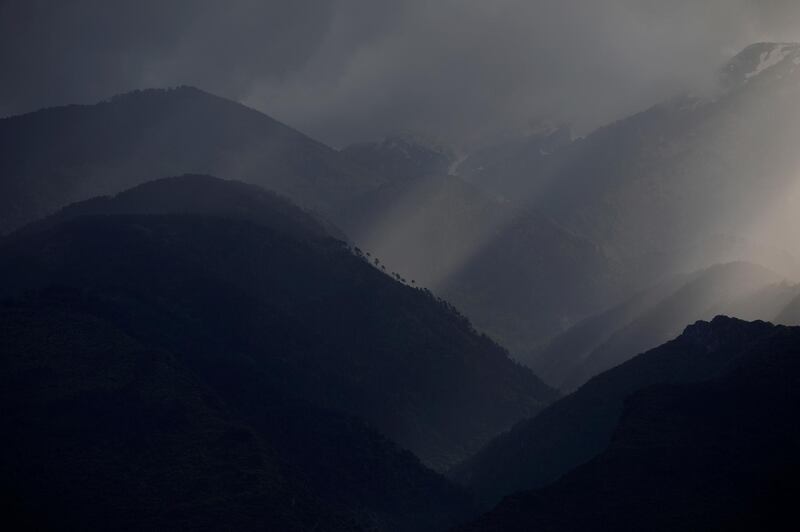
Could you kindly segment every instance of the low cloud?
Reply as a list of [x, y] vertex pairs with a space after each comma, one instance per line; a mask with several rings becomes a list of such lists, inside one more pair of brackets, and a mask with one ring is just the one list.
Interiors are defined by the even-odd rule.
[[705, 87], [713, 82], [715, 68], [740, 49], [755, 40], [800, 40], [800, 4], [787, 0], [439, 0], [301, 0], [213, 2], [209, 0], [140, 1], [78, 0], [71, 2], [28, 0], [0, 0], [0, 65], [4, 80], [0, 87], [0, 114], [6, 115], [69, 102], [90, 102], [134, 88], [191, 84], [253, 106], [334, 145], [380, 136], [393, 130], [415, 130], [457, 142], [470, 142], [492, 133], [523, 128], [531, 119], [540, 117], [570, 122], [580, 133], [676, 93]]

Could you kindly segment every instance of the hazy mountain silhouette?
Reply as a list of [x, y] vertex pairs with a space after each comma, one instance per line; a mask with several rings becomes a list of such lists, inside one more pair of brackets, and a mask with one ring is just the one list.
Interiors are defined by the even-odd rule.
[[[196, 348], [243, 352], [275, 381], [275, 386], [322, 406], [361, 417], [435, 467], [442, 468], [468, 456], [496, 434], [538, 411], [557, 396], [525, 368], [511, 361], [504, 350], [476, 332], [453, 308], [422, 290], [396, 282], [334, 238], [299, 238], [308, 228], [286, 231], [292, 220], [310, 221], [299, 209], [278, 224], [271, 223], [276, 214], [256, 216], [209, 216], [223, 186], [238, 192], [240, 184], [187, 177], [159, 181], [110, 199], [96, 200], [64, 210], [56, 219], [83, 213], [92, 214], [56, 223], [45, 223], [9, 237], [0, 253], [0, 268], [6, 294], [60, 285], [94, 293], [107, 307], [97, 312], [124, 320], [132, 312], [137, 335], [154, 335], [160, 343], [172, 338], [187, 353]], [[137, 214], [158, 211], [184, 213], [161, 216]], [[166, 191], [161, 202], [150, 201], [160, 188]], [[198, 214], [186, 214], [193, 205], [199, 205]], [[180, 200], [179, 188], [193, 201]], [[178, 198], [173, 209], [169, 207], [169, 198]], [[147, 199], [139, 206], [135, 198]]]
[[[607, 311], [671, 277], [723, 263], [741, 261], [757, 262], [796, 282], [800, 266], [793, 230], [797, 209], [794, 179], [800, 161], [793, 141], [800, 133], [799, 107], [800, 45], [762, 44], [744, 50], [725, 70], [719, 92], [707, 97], [685, 96], [672, 99], [573, 141], [567, 128], [553, 126], [526, 137], [477, 150], [451, 169], [486, 194], [483, 198], [455, 177], [419, 179], [388, 184], [365, 193], [341, 220], [346, 230], [403, 275], [428, 283], [432, 277], [436, 291], [465, 311], [475, 324], [509, 347], [522, 360], [534, 348], [590, 316]], [[639, 342], [623, 356], [610, 356], [586, 373], [569, 378], [570, 387], [642, 350], [667, 340], [685, 325], [676, 314], [670, 326], [650, 344]], [[711, 318], [713, 314], [692, 315], [692, 319]], [[369, 154], [377, 158], [381, 152], [373, 146]], [[718, 301], [701, 302], [710, 310]], [[615, 330], [602, 332], [608, 339]], [[415, 152], [404, 151], [412, 160]]]
[[800, 468], [800, 427], [796, 414], [800, 398], [800, 329], [773, 326], [762, 322], [749, 323], [719, 317], [710, 323], [700, 322], [688, 328], [681, 337], [661, 349], [691, 351], [697, 358], [712, 358], [721, 362], [716, 371], [701, 382], [663, 384], [641, 390], [627, 398], [607, 449], [591, 461], [569, 473], [550, 487], [512, 495], [475, 523], [460, 530], [481, 531], [664, 530], [735, 530], [782, 529], [794, 519], [793, 486]]
[[[751, 344], [746, 332], [719, 336], [720, 347], [711, 349], [706, 338], [693, 333], [703, 328], [689, 328], [685, 334], [657, 348], [653, 349], [593, 378], [574, 393], [563, 398], [532, 419], [521, 423], [489, 444], [475, 456], [452, 470], [452, 476], [475, 491], [481, 505], [485, 508], [497, 503], [502, 497], [518, 491], [542, 487], [556, 480], [567, 472], [597, 456], [608, 446], [621, 415], [625, 399], [633, 393], [654, 385], [675, 385], [709, 380], [730, 368]], [[772, 331], [772, 327], [761, 324], [759, 330]], [[721, 324], [730, 322], [721, 318]]]
[[[569, 229], [594, 241], [638, 274], [630, 279], [640, 290], [666, 274], [694, 271], [721, 262], [748, 260], [762, 263], [784, 275], [789, 265], [796, 276], [798, 248], [792, 236], [796, 168], [800, 162], [794, 142], [798, 135], [800, 88], [800, 45], [762, 44], [744, 50], [723, 72], [722, 88], [714, 95], [678, 97], [602, 128], [543, 157], [535, 150], [521, 151], [504, 162], [504, 181], [536, 184], [527, 196], [512, 187], [504, 194], [519, 204], [533, 206]], [[743, 240], [759, 243], [758, 249], [743, 245]], [[710, 247], [706, 242], [721, 235], [725, 236]]]
[[48, 109], [0, 120], [0, 145], [4, 154], [0, 161], [0, 232], [6, 232], [73, 202], [99, 195], [115, 193], [159, 176], [193, 173], [213, 174], [257, 184], [287, 195], [295, 201], [324, 213], [339, 202], [381, 181], [350, 162], [338, 152], [250, 108], [190, 87], [180, 87], [175, 89], [138, 91], [121, 95], [95, 105], [75, 105]]
[[[606, 287], [607, 277], [622, 278], [596, 245], [563, 229], [539, 213], [525, 213], [517, 218], [506, 206], [456, 177], [444, 177], [457, 162], [451, 149], [405, 135], [388, 137], [384, 142], [353, 145], [340, 152], [315, 141], [257, 111], [188, 86], [169, 90], [147, 90], [124, 94], [98, 104], [53, 108], [0, 120], [0, 144], [7, 155], [0, 160], [0, 234], [51, 213], [68, 204], [100, 195], [115, 194], [157, 176], [191, 173], [210, 174], [257, 184], [273, 190], [345, 227], [349, 236], [379, 257], [386, 267], [458, 304], [478, 326], [517, 352], [523, 352], [574, 322], [608, 306], [607, 296], [616, 301], [617, 284]], [[497, 278], [508, 279], [504, 287], [494, 288]]]
[[787, 285], [781, 289], [781, 277], [761, 266], [741, 262], [719, 265], [691, 274], [670, 279], [611, 310], [584, 321], [558, 337], [545, 348], [523, 361], [548, 382], [566, 391], [572, 391], [594, 376], [624, 362], [637, 354], [666, 342], [681, 332], [687, 322], [712, 319], [716, 315], [723, 314], [744, 319], [773, 320], [781, 308], [781, 301], [785, 301], [796, 291]]
[[613, 333], [620, 330], [684, 285], [690, 276], [678, 275], [669, 278], [646, 290], [641, 291], [619, 305], [582, 320], [545, 344], [521, 356], [520, 360], [531, 368], [536, 367], [537, 374], [552, 385], [563, 388], [566, 378], [579, 370], [593, 351], [609, 339]]
[[471, 184], [456, 176], [427, 175], [415, 178], [394, 181], [358, 197], [338, 218], [346, 232], [393, 270], [423, 286], [429, 287], [464, 311], [476, 326], [500, 341], [515, 353], [527, 352], [534, 345], [562, 331], [567, 325], [604, 308], [621, 297], [625, 284], [618, 265], [590, 241], [564, 229], [547, 217], [535, 212], [516, 213], [504, 203], [490, 197]]
[[538, 194], [545, 183], [537, 178], [543, 174], [538, 170], [548, 167], [549, 157], [557, 151], [569, 145], [573, 141], [570, 129], [563, 125], [545, 124], [526, 135], [502, 140], [472, 151], [456, 168], [458, 175], [493, 194], [514, 202], [520, 198], [531, 198]]
[[[796, 241], [800, 116], [800, 45], [764, 43], [747, 48], [725, 67], [716, 93], [675, 98], [574, 140], [566, 127], [547, 127], [464, 154], [405, 134], [334, 150], [255, 110], [190, 87], [132, 92], [95, 105], [65, 106], [0, 120], [0, 396], [5, 437], [0, 438], [0, 497], [9, 515], [31, 528], [360, 530], [432, 532], [458, 526], [481, 511], [500, 505], [464, 530], [642, 530], [767, 528], [785, 516], [798, 468], [799, 330], [726, 318], [686, 325], [719, 314], [800, 325], [800, 245]], [[546, 382], [575, 393], [563, 398]]]
[[800, 295], [800, 285], [784, 281], [768, 285], [754, 292], [731, 300], [716, 307], [711, 313], [726, 315], [747, 321], [756, 321], [760, 320], [767, 321], [782, 325], [789, 325], [793, 326], [800, 325], [800, 322], [792, 321], [781, 322], [779, 318], [788, 305]]
[[353, 144], [343, 149], [342, 154], [349, 159], [357, 163], [371, 174], [382, 176], [390, 180], [400, 179], [404, 180], [432, 175], [447, 175], [457, 159], [453, 149], [441, 143], [408, 134], [389, 135], [383, 140], [376, 142], [365, 142]]

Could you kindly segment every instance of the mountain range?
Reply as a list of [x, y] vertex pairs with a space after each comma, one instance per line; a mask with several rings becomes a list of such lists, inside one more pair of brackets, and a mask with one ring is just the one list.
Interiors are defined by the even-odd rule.
[[[7, 233], [72, 203], [119, 192], [155, 178], [188, 173], [216, 175], [265, 187], [318, 214], [340, 238], [349, 239], [379, 258], [387, 268], [457, 304], [479, 328], [519, 354], [562, 331], [568, 325], [605, 308], [607, 298], [617, 301], [624, 297], [616, 264], [592, 241], [565, 229], [538, 210], [518, 213], [508, 209], [508, 204], [459, 177], [447, 175], [458, 163], [454, 149], [402, 133], [375, 143], [361, 143], [336, 151], [257, 111], [189, 86], [166, 90], [146, 90], [120, 95], [98, 104], [52, 108], [0, 120], [0, 144], [5, 155], [0, 158], [0, 233]], [[507, 286], [496, 286], [498, 262], [502, 260]], [[524, 293], [509, 286], [530, 286]], [[564, 267], [570, 275], [554, 275]]]
[[[494, 435], [545, 406], [558, 396], [526, 369], [511, 361], [504, 350], [478, 333], [451, 306], [425, 291], [394, 280], [326, 231], [325, 224], [275, 194], [250, 185], [203, 176], [184, 176], [147, 183], [115, 196], [84, 201], [12, 234], [0, 242], [0, 293], [5, 301], [3, 385], [6, 408], [2, 424], [16, 428], [4, 443], [4, 478], [26, 479], [21, 489], [6, 484], [4, 490], [20, 496], [19, 514], [74, 523], [103, 523], [112, 516], [131, 528], [166, 527], [185, 514], [147, 511], [160, 501], [198, 515], [189, 520], [213, 529], [213, 523], [237, 523], [248, 529], [269, 513], [278, 528], [304, 530], [318, 521], [333, 531], [336, 523], [380, 530], [438, 530], [471, 514], [470, 497], [423, 464], [442, 469], [474, 452]], [[170, 466], [147, 457], [164, 445], [188, 458]], [[153, 478], [141, 487], [124, 484], [107, 493], [98, 490], [113, 478], [137, 479], [140, 472]], [[97, 481], [67, 495], [69, 483], [79, 483], [89, 465]], [[60, 484], [48, 486], [46, 468], [57, 470]], [[41, 515], [30, 501], [48, 508], [51, 500], [53, 514]], [[205, 470], [227, 472], [216, 484]], [[184, 495], [175, 489], [195, 485]]]
[[610, 253], [633, 265], [639, 263], [646, 281], [658, 272], [685, 272], [732, 260], [769, 260], [765, 265], [783, 274], [788, 267], [797, 274], [796, 248], [789, 234], [796, 205], [795, 176], [798, 160], [793, 141], [797, 132], [798, 78], [800, 74], [800, 46], [792, 44], [762, 43], [746, 48], [721, 70], [719, 88], [707, 95], [685, 95], [671, 99], [568, 143], [532, 164], [524, 153], [503, 163], [514, 170], [518, 182], [536, 181], [535, 191], [527, 195], [509, 193], [519, 204], [535, 206], [567, 228], [593, 240]]
[[800, 201], [796, 180], [800, 89], [800, 44], [764, 43], [749, 47], [722, 68], [715, 91], [676, 97], [576, 139], [566, 125], [545, 122], [528, 132], [468, 149], [401, 133], [335, 150], [258, 111], [194, 88], [134, 91], [94, 105], [71, 105], [0, 119], [0, 422], [0, 497], [9, 517], [30, 529], [248, 529], [404, 532], [458, 530], [718, 530], [768, 528], [790, 515], [800, 432], [796, 421], [800, 311], [800, 250], [795, 237]]
[[[574, 140], [565, 126], [549, 127], [523, 138], [458, 156], [453, 148], [402, 134], [336, 151], [254, 110], [189, 87], [128, 93], [93, 106], [67, 106], [0, 120], [0, 142], [6, 155], [0, 159], [4, 219], [0, 229], [6, 232], [77, 200], [118, 192], [157, 176], [196, 173], [219, 175], [268, 187], [329, 219], [360, 246], [378, 257], [387, 269], [428, 288], [457, 305], [475, 324], [522, 358], [582, 320], [609, 309], [673, 276], [740, 259], [759, 263], [796, 282], [799, 263], [784, 229], [792, 213], [793, 139], [792, 92], [797, 47], [763, 44], [746, 49], [723, 70], [722, 90], [711, 97], [685, 97], [669, 101]], [[763, 176], [755, 188], [751, 175]], [[509, 280], [506, 287], [496, 284], [497, 279]], [[765, 221], [762, 212], [775, 213]]]

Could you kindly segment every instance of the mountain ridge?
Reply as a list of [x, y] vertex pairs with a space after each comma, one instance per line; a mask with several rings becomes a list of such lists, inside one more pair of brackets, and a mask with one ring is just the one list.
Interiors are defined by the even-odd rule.
[[[490, 508], [504, 496], [519, 491], [540, 488], [555, 481], [564, 474], [601, 453], [609, 444], [623, 407], [625, 398], [636, 391], [656, 384], [679, 384], [708, 380], [729, 366], [744, 348], [738, 335], [720, 336], [726, 342], [722, 351], [709, 334], [739, 320], [719, 317], [708, 325], [701, 321], [685, 329], [683, 334], [660, 346], [645, 352], [618, 366], [594, 377], [576, 391], [554, 403], [533, 418], [519, 423], [509, 431], [497, 437], [478, 453], [450, 471], [449, 476], [473, 490], [480, 508]], [[750, 330], [772, 330], [772, 325], [757, 321]]]
[[[144, 297], [144, 304], [167, 314], [152, 325], [176, 312], [192, 331], [203, 322], [202, 337], [215, 330], [218, 336], [208, 342], [244, 350], [287, 379], [326, 406], [367, 419], [403, 446], [416, 452], [426, 463], [440, 468], [465, 455], [517, 420], [536, 411], [558, 395], [528, 370], [509, 359], [507, 352], [485, 336], [480, 336], [454, 308], [423, 290], [393, 280], [341, 242], [330, 237], [311, 240], [281, 233], [255, 219], [221, 218], [199, 208], [226, 199], [213, 187], [195, 187], [193, 178], [159, 181], [149, 187], [169, 192], [165, 197], [178, 199], [153, 211], [153, 203], [127, 204], [130, 194], [83, 205], [90, 210], [82, 214], [78, 206], [64, 211], [75, 217], [8, 236], [0, 252], [5, 294], [57, 284], [108, 294], [109, 313], [128, 312], [127, 306]], [[230, 316], [214, 317], [214, 308], [241, 308], [241, 320]], [[194, 213], [187, 213], [184, 198], [203, 190], [209, 202], [193, 197]], [[237, 190], [241, 185], [219, 180], [215, 184]], [[292, 213], [302, 220], [304, 215], [295, 208]]]
[[0, 160], [0, 188], [5, 199], [3, 216], [0, 220], [0, 232], [7, 232], [68, 204], [96, 196], [116, 193], [148, 180], [148, 176], [162, 176], [189, 173], [213, 174], [265, 186], [323, 214], [330, 211], [336, 203], [381, 181], [379, 176], [370, 176], [335, 150], [253, 109], [195, 88], [185, 86], [174, 89], [151, 89], [126, 93], [97, 104], [54, 107], [0, 120], [0, 140], [4, 153]]
[[797, 448], [800, 432], [795, 416], [800, 379], [800, 329], [776, 326], [763, 322], [746, 322], [719, 317], [709, 322], [699, 322], [687, 328], [682, 336], [708, 354], [732, 349], [732, 355], [715, 376], [700, 381], [656, 385], [638, 391], [627, 398], [607, 450], [546, 487], [509, 496], [489, 513], [459, 530], [479, 531], [500, 530], [511, 532], [534, 529], [551, 532], [582, 529], [617, 531], [643, 529], [664, 531], [677, 529], [708, 530], [744, 530], [781, 528], [794, 512], [790, 487], [800, 467]]

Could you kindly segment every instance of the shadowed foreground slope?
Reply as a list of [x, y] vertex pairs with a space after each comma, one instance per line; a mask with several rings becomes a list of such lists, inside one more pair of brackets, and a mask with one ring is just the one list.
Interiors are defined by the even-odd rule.
[[554, 394], [491, 342], [476, 335], [461, 316], [429, 295], [391, 280], [326, 233], [326, 226], [281, 198], [252, 186], [200, 176], [186, 176], [150, 183], [113, 198], [102, 198], [76, 205], [4, 239], [0, 245], [3, 303], [2, 365], [3, 425], [11, 428], [2, 442], [3, 497], [17, 514], [47, 521], [30, 524], [125, 528], [175, 527], [304, 530], [375, 529], [389, 531], [442, 530], [472, 514], [468, 496], [374, 429], [390, 434], [425, 457], [457, 457], [501, 429], [502, 415], [524, 416]]
[[[274, 381], [274, 385], [318, 405], [361, 417], [430, 464], [442, 468], [466, 456], [518, 420], [534, 414], [557, 395], [527, 370], [509, 360], [505, 351], [486, 338], [476, 334], [464, 317], [423, 291], [393, 281], [335, 239], [298, 236], [256, 217], [197, 214], [149, 215], [92, 215], [50, 223], [11, 236], [0, 251], [0, 267], [6, 295], [58, 285], [91, 294], [96, 313], [113, 319], [136, 336], [186, 352], [215, 350], [242, 353]], [[90, 203], [87, 212], [143, 212], [141, 206], [120, 207], [122, 200]], [[186, 194], [206, 194], [205, 181], [183, 180]], [[166, 180], [155, 186], [175, 187], [175, 180]]]
[[[530, 420], [520, 423], [510, 431], [498, 437], [473, 457], [454, 469], [452, 476], [475, 491], [481, 508], [488, 509], [505, 496], [518, 491], [543, 487], [556, 480], [567, 472], [597, 456], [608, 447], [621, 416], [626, 398], [638, 391], [654, 385], [675, 385], [709, 380], [727, 370], [766, 334], [771, 334], [772, 329], [763, 324], [760, 329], [730, 327], [730, 331], [707, 338], [696, 334], [702, 328], [692, 327], [676, 339], [638, 356], [619, 366], [595, 377], [572, 394], [561, 399]], [[728, 323], [721, 318], [712, 322], [717, 327]], [[763, 330], [767, 331], [761, 336], [756, 335]]]
[[687, 329], [680, 340], [704, 348], [698, 355], [714, 356], [722, 350], [731, 356], [714, 377], [702, 382], [657, 385], [637, 392], [628, 398], [608, 449], [584, 466], [578, 468], [549, 487], [508, 497], [494, 510], [461, 531], [511, 531], [536, 530], [548, 532], [582, 530], [614, 531], [631, 530], [778, 530], [795, 520], [796, 479], [800, 469], [800, 423], [797, 419], [797, 409], [800, 404], [800, 330], [758, 322], [748, 323], [721, 317], [710, 323], [700, 322]]
[[221, 528], [291, 530], [357, 530], [355, 523], [314, 498], [284, 466], [269, 443], [180, 359], [168, 351], [143, 345], [106, 320], [40, 301], [0, 306], [0, 399], [3, 403], [0, 478], [6, 518], [19, 519], [33, 529], [217, 529]]

